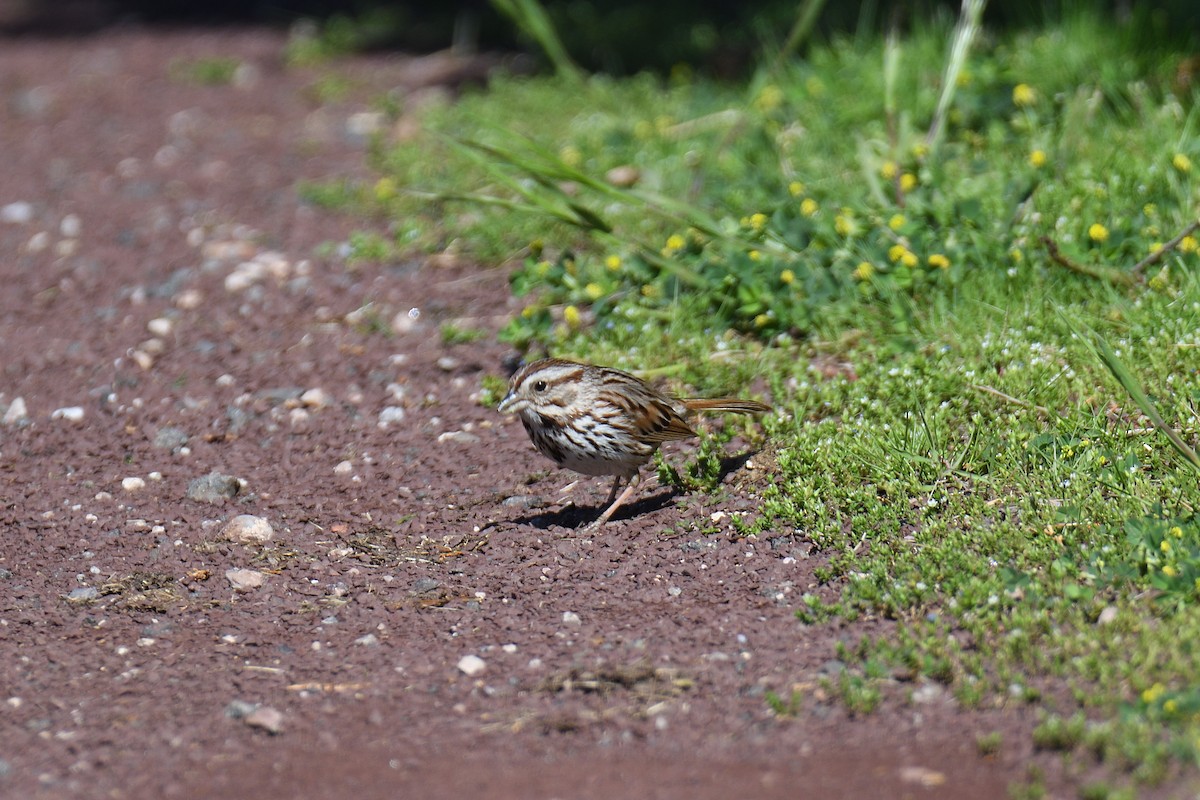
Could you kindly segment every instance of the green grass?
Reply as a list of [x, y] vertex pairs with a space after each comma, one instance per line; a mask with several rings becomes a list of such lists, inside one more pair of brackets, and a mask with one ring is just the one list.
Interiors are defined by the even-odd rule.
[[[1190, 458], [1200, 425], [1200, 254], [1193, 236], [1146, 260], [1197, 218], [1200, 153], [1196, 97], [1171, 93], [1175, 55], [1138, 50], [1116, 27], [1080, 16], [1052, 28], [1004, 37], [981, 33], [962, 66], [940, 132], [930, 135], [953, 31], [949, 21], [889, 46], [870, 36], [835, 40], [743, 87], [689, 80], [512, 78], [425, 113], [425, 137], [374, 153], [383, 176], [374, 187], [309, 187], [310, 197], [330, 205], [364, 203], [396, 220], [388, 239], [365, 237], [351, 248], [362, 257], [383, 258], [388, 250], [457, 248], [490, 262], [515, 261], [513, 290], [527, 305], [504, 333], [514, 344], [636, 369], [707, 393], [767, 380], [778, 413], [764, 421], [776, 472], [762, 515], [742, 524], [745, 536], [798, 529], [824, 552], [823, 593], [804, 597], [797, 616], [812, 625], [874, 617], [896, 621], [890, 632], [839, 655], [849, 666], [824, 688], [857, 715], [906, 700], [896, 670], [942, 683], [965, 709], [1029, 703], [1043, 710], [1033, 745], [1109, 769], [1113, 780], [1082, 788], [1086, 796], [1126, 796], [1130, 786], [1161, 783], [1200, 762], [1200, 492]], [[702, 448], [694, 464], [662, 477], [688, 490], [710, 486], [716, 450]], [[779, 714], [803, 715], [803, 698], [768, 697]], [[981, 734], [981, 754], [1010, 745], [997, 735]], [[614, 167], [636, 170], [636, 182], [608, 180]], [[1021, 791], [1036, 797], [1042, 777], [1032, 772]]]

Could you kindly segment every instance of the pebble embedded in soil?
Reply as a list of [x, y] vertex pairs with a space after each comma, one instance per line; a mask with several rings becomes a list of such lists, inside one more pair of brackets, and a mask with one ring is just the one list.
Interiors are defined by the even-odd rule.
[[283, 714], [276, 709], [266, 706], [260, 706], [242, 718], [244, 723], [248, 726], [262, 729], [273, 735], [281, 732], [284, 719]]
[[152, 443], [155, 448], [173, 451], [177, 451], [188, 443], [188, 435], [183, 429], [175, 427], [165, 427], [158, 430], [155, 435]]
[[9, 203], [0, 208], [0, 221], [11, 224], [26, 224], [32, 221], [34, 214], [34, 210], [32, 204], [24, 201], [18, 201]]
[[0, 421], [5, 425], [13, 425], [28, 419], [27, 407], [25, 402], [22, 397], [16, 397], [9, 405]]
[[378, 425], [382, 428], [389, 426], [390, 424], [402, 422], [405, 418], [406, 414], [405, 410], [401, 407], [397, 406], [388, 406], [381, 411], [378, 418]]
[[226, 569], [225, 576], [234, 590], [241, 591], [249, 591], [262, 587], [266, 583], [267, 575], [260, 571], [242, 568]]
[[486, 662], [478, 656], [471, 654], [463, 656], [458, 662], [456, 667], [462, 672], [469, 677], [473, 677], [483, 672], [486, 668]]
[[265, 518], [253, 515], [239, 515], [230, 520], [222, 530], [221, 534], [223, 539], [249, 545], [261, 545], [271, 540], [274, 533], [272, 526]]
[[241, 491], [241, 483], [237, 477], [213, 472], [190, 481], [187, 490], [187, 498], [194, 501], [215, 504], [221, 503], [236, 496]]
[[86, 602], [94, 600], [99, 596], [98, 590], [94, 587], [81, 587], [72, 590], [65, 598], [70, 602]]
[[145, 488], [146, 482], [143, 478], [134, 476], [122, 479], [121, 484], [124, 491], [128, 493], [135, 493]]
[[443, 432], [437, 436], [437, 441], [439, 444], [449, 442], [460, 444], [474, 444], [480, 441], [477, 435], [461, 430]]
[[72, 422], [78, 422], [83, 420], [84, 416], [84, 409], [79, 406], [72, 406], [68, 407], [62, 407], [54, 410], [51, 415], [51, 419], [63, 419]]
[[324, 390], [318, 387], [310, 389], [302, 393], [299, 399], [302, 404], [308, 407], [315, 408], [322, 408], [331, 404], [333, 400], [332, 396]]
[[576, 612], [570, 611], [565, 611], [562, 615], [562, 621], [564, 625], [571, 626], [577, 626], [581, 625], [581, 618]]

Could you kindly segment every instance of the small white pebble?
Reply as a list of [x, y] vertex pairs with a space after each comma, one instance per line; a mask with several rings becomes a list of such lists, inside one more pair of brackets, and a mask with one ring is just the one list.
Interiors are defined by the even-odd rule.
[[332, 397], [324, 390], [318, 387], [307, 390], [300, 397], [300, 402], [306, 406], [316, 408], [321, 408], [332, 404]]
[[405, 419], [406, 413], [402, 407], [396, 406], [388, 406], [381, 411], [378, 418], [379, 427], [386, 427], [391, 424], [401, 422]]
[[48, 232], [44, 231], [40, 231], [32, 236], [26, 244], [25, 248], [27, 252], [34, 253], [42, 252], [48, 248], [51, 240]]
[[22, 201], [8, 203], [0, 209], [0, 221], [11, 224], [26, 224], [32, 220], [34, 215], [34, 210], [31, 203]]
[[150, 333], [157, 337], [165, 337], [169, 336], [173, 328], [173, 324], [172, 320], [166, 317], [159, 317], [149, 321], [146, 326]]
[[483, 672], [486, 668], [486, 662], [481, 658], [473, 654], [469, 654], [462, 657], [457, 664], [457, 668], [470, 678]]
[[78, 238], [81, 232], [82, 226], [81, 220], [79, 216], [75, 214], [69, 214], [60, 221], [60, 234], [64, 237], [73, 239]]
[[162, 473], [155, 471], [148, 473], [147, 479], [151, 481], [161, 481], [163, 478]]
[[9, 405], [0, 421], [6, 425], [12, 425], [28, 418], [26, 403], [21, 397], [16, 397]]
[[83, 420], [84, 416], [84, 409], [79, 406], [72, 406], [59, 408], [54, 410], [51, 415], [51, 419], [62, 419], [73, 422], [78, 422]]
[[342, 476], [350, 474], [353, 470], [353, 465], [351, 461], [347, 460], [343, 460], [336, 465], [333, 470], [336, 475]]
[[180, 292], [174, 299], [175, 305], [181, 309], [188, 310], [192, 310], [200, 306], [203, 301], [203, 297], [202, 293], [194, 289], [187, 289]]
[[562, 613], [562, 621], [564, 625], [573, 626], [577, 626], [581, 625], [581, 617], [575, 612], [571, 611], [567, 611]]
[[145, 487], [146, 483], [144, 479], [134, 476], [136, 477], [126, 477], [121, 481], [122, 489], [126, 492], [131, 493], [139, 491]]

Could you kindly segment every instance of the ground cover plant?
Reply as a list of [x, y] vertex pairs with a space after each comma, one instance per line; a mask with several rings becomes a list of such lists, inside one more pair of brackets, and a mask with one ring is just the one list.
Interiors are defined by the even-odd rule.
[[[315, 200], [367, 202], [392, 222], [389, 236], [355, 240], [365, 257], [417, 247], [515, 261], [511, 287], [525, 305], [503, 334], [518, 348], [622, 366], [707, 391], [752, 386], [767, 390], [779, 413], [766, 421], [765, 459], [775, 467], [763, 514], [741, 525], [746, 536], [787, 530], [812, 541], [828, 559], [821, 587], [805, 596], [797, 614], [812, 625], [885, 617], [895, 625], [839, 655], [852, 666], [826, 686], [857, 712], [908, 701], [919, 680], [943, 684], [965, 709], [1030, 703], [1042, 711], [1035, 746], [1060, 751], [1087, 796], [1117, 795], [1196, 771], [1200, 752], [1200, 492], [1196, 454], [1200, 377], [1197, 105], [1177, 54], [1148, 54], [1116, 26], [1084, 14], [1035, 30], [997, 36], [967, 11], [962, 20], [943, 19], [908, 35], [841, 37], [813, 47], [803, 60], [769, 62], [746, 86], [708, 83], [681, 67], [666, 78], [512, 78], [425, 113], [431, 134], [373, 153], [383, 177], [372, 187], [310, 187]], [[686, 478], [664, 466], [667, 480], [712, 487], [716, 459], [702, 447]], [[806, 697], [770, 697], [780, 714], [804, 714]], [[1031, 773], [1016, 788], [1036, 797], [1040, 780]], [[1005, 745], [985, 737], [981, 753]]]

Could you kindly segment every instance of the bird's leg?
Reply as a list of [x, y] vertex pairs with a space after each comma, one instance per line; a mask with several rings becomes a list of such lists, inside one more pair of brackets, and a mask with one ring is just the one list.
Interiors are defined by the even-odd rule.
[[615, 480], [607, 502], [611, 501], [611, 505], [602, 513], [598, 519], [588, 526], [591, 529], [599, 528], [605, 524], [616, 510], [630, 497], [640, 480], [640, 473], [635, 473], [624, 491], [613, 501], [623, 479], [620, 475]]

